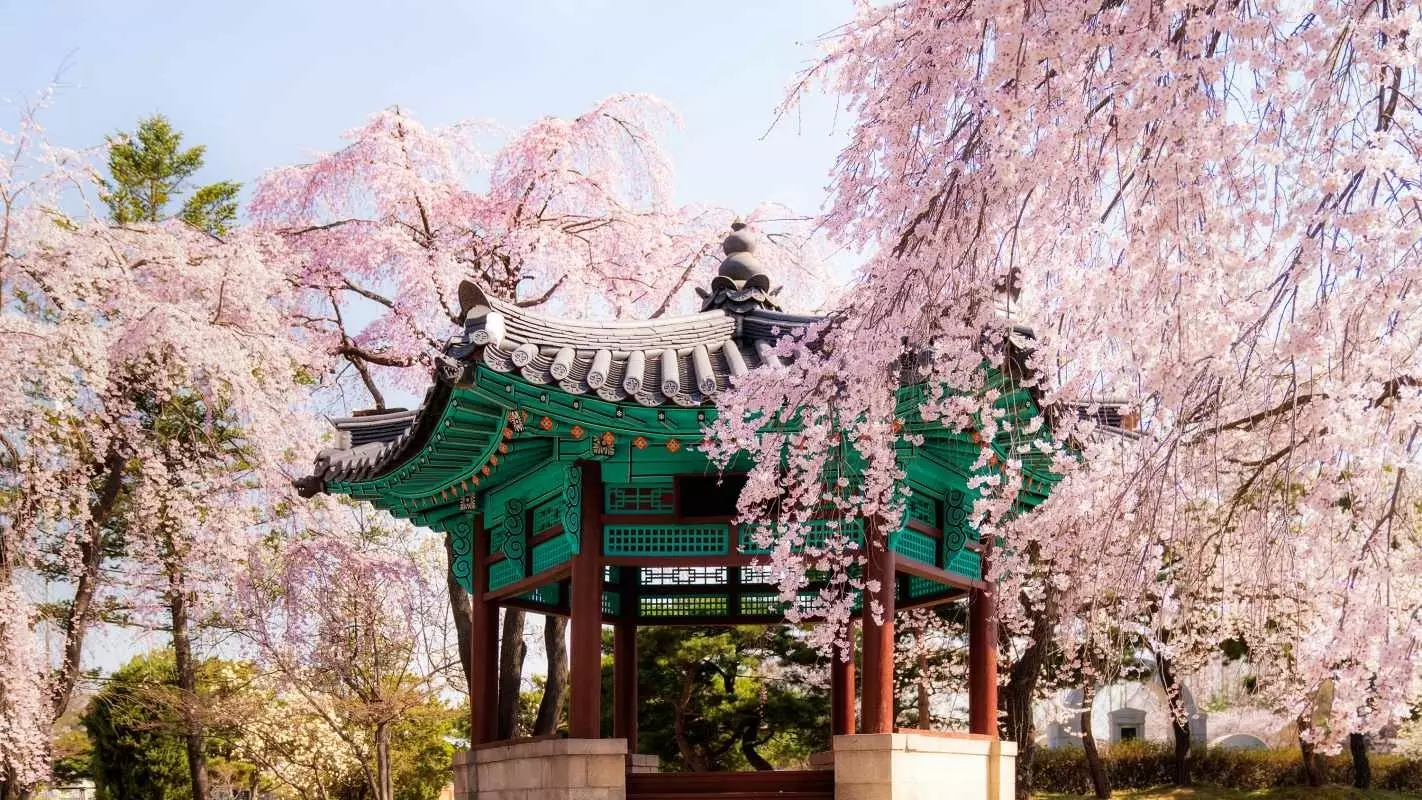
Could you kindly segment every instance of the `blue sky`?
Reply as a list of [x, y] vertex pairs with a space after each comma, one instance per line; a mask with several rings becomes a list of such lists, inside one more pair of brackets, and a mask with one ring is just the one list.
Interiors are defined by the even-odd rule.
[[44, 118], [54, 143], [77, 146], [95, 143], [149, 113], [163, 112], [194, 142], [209, 146], [206, 178], [251, 181], [265, 170], [338, 146], [337, 135], [380, 108], [399, 103], [429, 125], [469, 118], [491, 119], [510, 129], [547, 114], [573, 116], [604, 96], [623, 91], [648, 91], [669, 101], [683, 116], [685, 130], [668, 140], [678, 168], [679, 199], [747, 209], [763, 200], [776, 200], [808, 213], [818, 208], [846, 124], [833, 99], [822, 95], [762, 139], [791, 80], [820, 53], [816, 39], [847, 20], [852, 8], [848, 0], [785, 0], [742, 5], [642, 0], [550, 0], [527, 2], [260, 0], [244, 3], [69, 0], [0, 0], [0, 97], [31, 95], [67, 63], [62, 79], [70, 85]]
[[[607, 95], [628, 91], [651, 92], [670, 102], [683, 116], [684, 130], [667, 140], [678, 170], [678, 200], [747, 209], [764, 200], [779, 201], [807, 214], [818, 209], [849, 120], [822, 94], [767, 134], [788, 85], [821, 52], [816, 40], [850, 18], [849, 0], [784, 0], [740, 4], [634, 0], [554, 0], [521, 2], [253, 0], [241, 4], [174, 0], [0, 0], [0, 98], [31, 97], [61, 70], [66, 87], [43, 119], [52, 143], [77, 147], [95, 144], [152, 112], [166, 113], [188, 140], [209, 147], [204, 180], [234, 179], [248, 184], [268, 168], [305, 160], [313, 152], [339, 147], [338, 135], [380, 108], [397, 103], [431, 125], [478, 117], [514, 129], [544, 115], [574, 116]], [[91, 636], [85, 663], [111, 670], [136, 650], [165, 643], [162, 634], [137, 642], [125, 631]]]

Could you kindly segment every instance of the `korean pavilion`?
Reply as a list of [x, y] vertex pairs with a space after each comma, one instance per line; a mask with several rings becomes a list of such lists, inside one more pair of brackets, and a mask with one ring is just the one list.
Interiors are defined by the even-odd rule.
[[[636, 627], [782, 623], [784, 609], [747, 527], [736, 524], [737, 475], [712, 465], [698, 447], [718, 396], [741, 374], [778, 365], [775, 341], [821, 319], [781, 311], [769, 276], [757, 265], [754, 237], [738, 222], [723, 244], [725, 255], [696, 315], [633, 321], [566, 319], [542, 315], [487, 295], [470, 282], [459, 290], [463, 329], [450, 339], [421, 406], [415, 411], [368, 412], [335, 421], [337, 446], [319, 453], [313, 474], [297, 483], [304, 493], [345, 494], [450, 537], [453, 575], [472, 595], [471, 751], [455, 761], [458, 800], [505, 800], [733, 797], [829, 798], [1012, 797], [1013, 744], [997, 741], [997, 629], [992, 596], [982, 579], [983, 545], [967, 518], [974, 496], [967, 479], [983, 446], [1006, 460], [1010, 441], [989, 441], [919, 420], [916, 409], [922, 386], [901, 389], [899, 417], [923, 442], [900, 449], [909, 501], [899, 530], [859, 529], [868, 559], [864, 577], [878, 580], [882, 620], [863, 614], [858, 696], [854, 660], [831, 659], [833, 752], [815, 760], [820, 770], [707, 776], [660, 774], [635, 752], [638, 704]], [[965, 601], [969, 608], [969, 732], [952, 734], [896, 730], [893, 701], [894, 610]], [[569, 737], [496, 742], [498, 608], [515, 607], [569, 617], [570, 659]], [[1020, 387], [1021, 359], [1011, 356], [996, 371], [1001, 407], [1018, 429], [1042, 410], [1031, 392]], [[602, 629], [613, 627], [614, 691], [601, 698]], [[1044, 463], [1028, 462], [1027, 504], [1039, 503], [1053, 479]], [[613, 739], [599, 738], [602, 703], [613, 704]]]

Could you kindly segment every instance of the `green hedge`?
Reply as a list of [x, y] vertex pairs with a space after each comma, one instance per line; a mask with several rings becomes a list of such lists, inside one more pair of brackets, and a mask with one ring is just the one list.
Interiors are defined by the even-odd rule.
[[[1253, 790], [1304, 784], [1301, 755], [1295, 750], [1256, 751], [1198, 748], [1192, 753], [1191, 776], [1194, 782], [1236, 789]], [[1173, 776], [1173, 751], [1164, 743], [1126, 742], [1103, 750], [1103, 761], [1114, 789], [1143, 789], [1171, 783]], [[1090, 794], [1091, 786], [1083, 752], [1076, 748], [1053, 750], [1039, 747], [1033, 759], [1034, 784], [1037, 791]], [[1373, 754], [1370, 758], [1374, 788], [1422, 792], [1422, 760], [1393, 755]], [[1326, 782], [1350, 785], [1352, 781], [1352, 762], [1347, 754], [1318, 758]]]

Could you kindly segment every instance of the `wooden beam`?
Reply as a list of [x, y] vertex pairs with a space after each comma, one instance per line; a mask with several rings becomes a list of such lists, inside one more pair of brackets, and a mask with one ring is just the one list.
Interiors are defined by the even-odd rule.
[[847, 653], [836, 647], [832, 653], [830, 666], [832, 735], [841, 735], [854, 734], [856, 729], [855, 653], [854, 648], [855, 632], [854, 623], [850, 621], [847, 634], [848, 642]]
[[970, 578], [908, 558], [895, 559], [895, 568], [898, 573], [920, 577], [960, 589], [979, 589], [987, 587], [984, 582]]
[[[973, 589], [969, 597], [969, 731], [974, 734], [985, 735], [995, 739], [999, 736], [997, 721], [998, 705], [998, 626], [994, 589]], [[988, 573], [991, 550], [990, 543], [985, 542], [982, 566], [984, 577]]]
[[638, 657], [635, 621], [620, 620], [614, 624], [614, 666], [614, 738], [627, 739], [628, 753], [637, 753], [638, 727]]
[[[894, 717], [894, 676], [895, 554], [880, 520], [873, 518], [867, 524], [865, 579], [867, 583], [877, 582], [877, 592], [864, 591], [862, 691], [862, 733], [893, 733]], [[873, 604], [876, 600], [880, 611], [880, 619], [876, 621]]]
[[571, 695], [569, 707], [569, 734], [571, 738], [592, 739], [600, 738], [601, 642], [602, 573], [603, 567], [601, 556], [602, 535], [603, 489], [599, 462], [585, 461], [578, 464], [581, 475], [581, 504], [580, 547], [572, 562], [570, 617], [570, 667]]
[[897, 609], [901, 611], [919, 608], [931, 608], [962, 600], [969, 592], [951, 588], [944, 591], [907, 600], [903, 600], [898, 603]]
[[605, 564], [612, 566], [657, 567], [669, 568], [676, 567], [719, 567], [752, 566], [765, 563], [767, 557], [749, 555], [729, 554], [727, 555], [680, 556], [645, 556], [611, 555], [605, 556]]
[[482, 512], [475, 511], [474, 515], [472, 588], [471, 597], [472, 603], [470, 632], [471, 659], [470, 692], [471, 724], [471, 744], [477, 745], [493, 741], [497, 737], [498, 651], [498, 605], [487, 597], [488, 569], [483, 560], [489, 544], [488, 535], [484, 528]]
[[485, 597], [489, 600], [499, 600], [520, 595], [549, 583], [555, 583], [570, 575], [573, 569], [573, 563], [566, 562], [542, 572], [490, 591], [486, 592]]

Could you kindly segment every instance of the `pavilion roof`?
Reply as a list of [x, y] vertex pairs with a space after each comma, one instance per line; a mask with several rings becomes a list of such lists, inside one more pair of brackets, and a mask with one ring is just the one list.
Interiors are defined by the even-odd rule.
[[695, 409], [714, 405], [715, 395], [729, 388], [733, 379], [757, 367], [783, 363], [775, 344], [784, 337], [802, 333], [825, 317], [784, 313], [774, 301], [777, 293], [754, 257], [754, 241], [737, 221], [722, 246], [726, 256], [707, 290], [697, 289], [704, 305], [697, 314], [641, 320], [587, 320], [549, 316], [488, 295], [479, 285], [465, 281], [459, 292], [463, 330], [445, 344], [440, 368], [419, 409], [361, 413], [332, 421], [337, 431], [336, 446], [319, 453], [313, 474], [297, 482], [306, 496], [322, 491], [327, 483], [363, 480], [382, 475], [420, 450], [456, 386], [468, 383], [480, 365], [536, 386], [545, 386], [572, 395], [588, 395], [611, 403], [652, 408]]
[[796, 315], [759, 307], [740, 312], [721, 307], [686, 316], [631, 321], [613, 320], [567, 320], [540, 315], [488, 296], [471, 285], [463, 336], [451, 342], [446, 353], [460, 360], [479, 360], [498, 372], [516, 374], [529, 383], [549, 385], [572, 394], [592, 393], [605, 400], [651, 406], [670, 405], [693, 407], [712, 404], [717, 393], [728, 389], [733, 379], [763, 364], [778, 365], [782, 360], [776, 353], [776, 341], [823, 320], [819, 317]]

